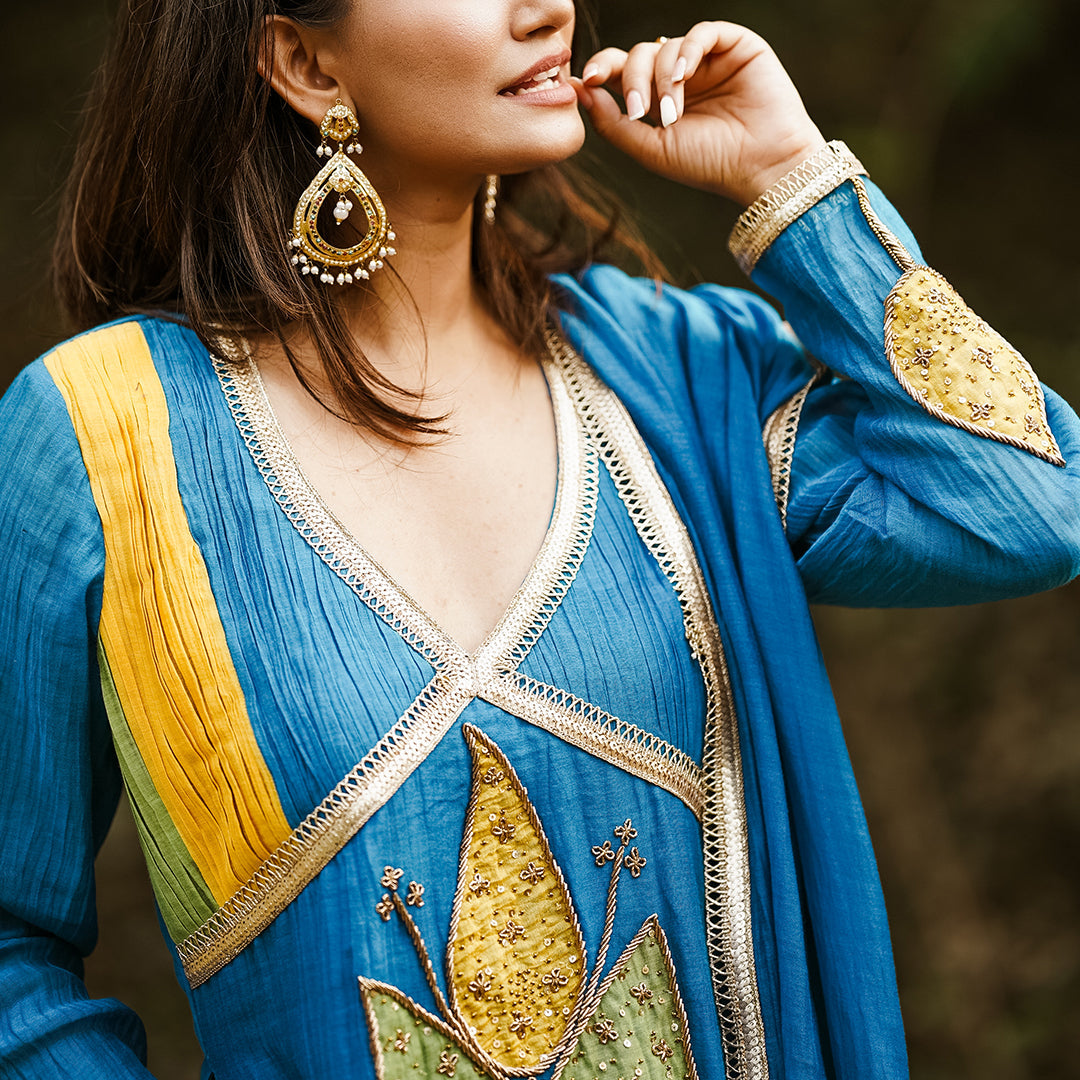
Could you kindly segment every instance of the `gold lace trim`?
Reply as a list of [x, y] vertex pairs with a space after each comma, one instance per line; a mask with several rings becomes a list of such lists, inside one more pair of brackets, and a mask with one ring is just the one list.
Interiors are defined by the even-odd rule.
[[705, 802], [705, 788], [701, 770], [689, 755], [659, 737], [618, 718], [564, 690], [543, 683], [515, 671], [484, 683], [480, 696], [490, 703], [631, 774], [647, 780], [677, 796], [700, 820]]
[[190, 986], [197, 987], [230, 962], [284, 910], [399, 787], [434, 748], [474, 696], [444, 674], [437, 674], [392, 729], [301, 823], [245, 884], [195, 932], [176, 945]]
[[729, 249], [744, 273], [750, 274], [763, 254], [782, 232], [819, 201], [853, 176], [866, 175], [866, 170], [843, 142], [837, 140], [831, 142], [797, 166], [756, 199], [737, 220], [728, 240]]
[[567, 345], [553, 340], [552, 351], [563, 368], [580, 417], [590, 438], [594, 440], [641, 538], [674, 587], [682, 607], [687, 639], [704, 677], [707, 699], [703, 776], [706, 798], [702, 819], [704, 853], [707, 942], [728, 1080], [768, 1080], [768, 1067], [751, 929], [749, 853], [738, 728], [728, 669], [716, 620], [692, 542], [637, 430], [620, 402]]
[[788, 502], [790, 494], [791, 471], [798, 429], [806, 399], [812, 389], [829, 378], [828, 370], [817, 361], [810, 358], [816, 369], [809, 381], [773, 411], [767, 419], [763, 428], [762, 437], [768, 459], [773, 490], [783, 526], [786, 531]]

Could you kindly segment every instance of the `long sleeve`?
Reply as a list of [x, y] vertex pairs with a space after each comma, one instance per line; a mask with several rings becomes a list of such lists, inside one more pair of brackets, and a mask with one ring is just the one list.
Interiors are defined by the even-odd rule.
[[83, 960], [97, 939], [93, 860], [111, 821], [121, 787], [101, 696], [95, 659], [104, 554], [100, 526], [80, 453], [63, 402], [40, 361], [22, 373], [0, 404], [0, 658], [0, 1008], [0, 1074], [14, 1079], [145, 1077], [145, 1038], [140, 1021], [118, 1001], [90, 999], [82, 979]]
[[[809, 391], [798, 425], [790, 467], [790, 500], [787, 506], [788, 533], [811, 601], [875, 606], [938, 605], [975, 602], [1027, 593], [1063, 584], [1080, 570], [1080, 433], [1074, 413], [1054, 392], [1044, 388], [1045, 417], [1023, 413], [1022, 395], [986, 380], [1000, 370], [990, 350], [974, 347], [963, 357], [959, 334], [935, 339], [933, 321], [919, 310], [911, 316], [915, 334], [923, 334], [909, 389], [904, 387], [887, 359], [884, 323], [901, 271], [864, 214], [852, 184], [848, 182], [808, 211], [778, 237], [759, 261], [752, 279], [777, 299], [804, 346], [841, 378]], [[995, 417], [1004, 425], [1011, 410], [1043, 437], [1032, 445], [1058, 445], [1066, 466], [1054, 465], [1027, 450], [986, 437], [989, 425], [980, 434], [946, 422], [918, 400], [929, 359], [936, 363], [950, 351], [949, 340], [957, 343], [952, 393], [976, 417]], [[865, 184], [874, 214], [902, 241], [916, 263], [921, 259], [913, 238], [880, 192]], [[954, 304], [948, 319], [974, 327], [977, 318]], [[1009, 355], [1006, 343], [995, 337], [1001, 357]], [[1001, 403], [989, 402], [991, 384]], [[946, 282], [932, 296], [950, 293]]]

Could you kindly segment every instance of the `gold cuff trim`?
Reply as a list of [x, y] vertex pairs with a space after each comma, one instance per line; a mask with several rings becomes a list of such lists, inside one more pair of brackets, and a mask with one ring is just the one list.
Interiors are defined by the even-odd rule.
[[819, 201], [852, 177], [867, 174], [865, 168], [842, 141], [834, 140], [798, 165], [754, 201], [738, 219], [729, 237], [728, 247], [743, 272], [749, 275], [763, 254], [782, 232]]

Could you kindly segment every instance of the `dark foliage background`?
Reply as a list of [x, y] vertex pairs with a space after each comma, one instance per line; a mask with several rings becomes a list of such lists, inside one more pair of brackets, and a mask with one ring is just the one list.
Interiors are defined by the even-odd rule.
[[[1080, 737], [1080, 586], [1025, 600], [947, 611], [860, 612], [821, 609], [816, 616], [877, 846], [890, 910], [914, 1075], [925, 1080], [1030, 1080], [1073, 1076], [1080, 1056]], [[601, 41], [621, 45], [678, 32], [702, 17], [726, 17], [752, 26], [775, 43], [826, 136], [847, 139], [913, 226], [930, 261], [1071, 401], [1080, 404], [1080, 228], [1075, 217], [1080, 171], [1080, 71], [1075, 62], [1080, 10], [1075, 0], [916, 0], [890, 5], [851, 0], [732, 0], [724, 5], [697, 0], [598, 0]], [[66, 335], [46, 285], [46, 261], [57, 186], [65, 172], [80, 104], [106, 33], [110, 0], [49, 0], [37, 5], [4, 4], [0, 32], [8, 44], [0, 78], [4, 107], [0, 119], [0, 377], [5, 384], [22, 365]], [[130, 820], [123, 809], [98, 863], [102, 943], [87, 965], [92, 992], [119, 996], [140, 1010], [149, 1028], [152, 1067], [162, 1080], [196, 1077], [198, 1052], [156, 923]], [[592, 145], [598, 167], [640, 213], [650, 238], [683, 280], [740, 281], [723, 245], [735, 209], [644, 174]]]

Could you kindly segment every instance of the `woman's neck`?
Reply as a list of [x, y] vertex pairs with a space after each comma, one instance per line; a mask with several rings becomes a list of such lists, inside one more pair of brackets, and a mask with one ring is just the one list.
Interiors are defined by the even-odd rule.
[[475, 370], [479, 356], [494, 351], [505, 354], [508, 343], [504, 333], [491, 316], [472, 272], [473, 198], [448, 199], [444, 190], [387, 206], [396, 235], [396, 253], [385, 268], [374, 275], [368, 287], [341, 298], [349, 302], [349, 322], [362, 353], [394, 384], [409, 389], [450, 390]]

